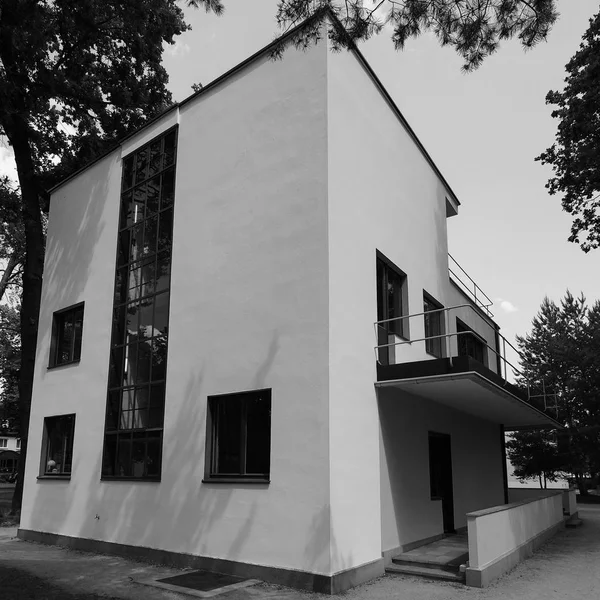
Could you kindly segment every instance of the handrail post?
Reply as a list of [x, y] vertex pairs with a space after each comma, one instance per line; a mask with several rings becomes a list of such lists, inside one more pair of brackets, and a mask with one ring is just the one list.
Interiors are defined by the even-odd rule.
[[452, 368], [453, 364], [452, 353], [450, 333], [449, 324], [450, 323], [449, 314], [450, 308], [448, 308], [444, 311], [445, 319], [446, 345], [447, 355], [449, 359], [450, 365]]

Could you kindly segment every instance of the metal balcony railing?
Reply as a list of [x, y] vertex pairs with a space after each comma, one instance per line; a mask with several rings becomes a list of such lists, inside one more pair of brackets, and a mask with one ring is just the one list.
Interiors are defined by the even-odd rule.
[[[476, 305], [484, 311], [490, 317], [494, 317], [489, 307], [493, 306], [493, 302], [454, 258], [449, 252], [448, 254], [449, 262], [448, 269], [451, 277], [457, 285], [473, 299]], [[465, 281], [465, 277], [468, 282]]]
[[[420, 312], [375, 322], [375, 333], [377, 344], [374, 348], [377, 362], [382, 365], [387, 363], [381, 360], [383, 352], [387, 355], [390, 348], [422, 344], [425, 355], [429, 354], [427, 347], [427, 343], [433, 340], [441, 340], [443, 349], [441, 358], [448, 358], [452, 367], [454, 357], [462, 356], [466, 354], [459, 354], [459, 336], [469, 336], [476, 338], [478, 343], [485, 347], [486, 352], [491, 352], [497, 359], [498, 369], [496, 373], [504, 380], [504, 385], [508, 384], [515, 385], [525, 391], [529, 402], [534, 405], [543, 403], [543, 410], [552, 410], [557, 417], [557, 399], [556, 394], [549, 390], [544, 380], [535, 380], [529, 377], [513, 363], [523, 359], [521, 352], [503, 335], [470, 303]], [[394, 328], [390, 327], [390, 323], [413, 319], [419, 317], [423, 319], [437, 313], [443, 313], [443, 326], [443, 330], [438, 333], [413, 339], [405, 339], [401, 338], [397, 341], [383, 344], [379, 343], [381, 334], [388, 336], [395, 334]], [[470, 311], [486, 325], [495, 340], [493, 346], [481, 335], [472, 330], [462, 331], [452, 331], [450, 325], [451, 321], [450, 316], [452, 311], [456, 312], [461, 311], [463, 319], [465, 311]], [[507, 357], [507, 348], [511, 351], [514, 357], [511, 362]], [[412, 357], [408, 360], [402, 360], [397, 363], [410, 362], [416, 359]], [[453, 338], [457, 343], [452, 343]]]

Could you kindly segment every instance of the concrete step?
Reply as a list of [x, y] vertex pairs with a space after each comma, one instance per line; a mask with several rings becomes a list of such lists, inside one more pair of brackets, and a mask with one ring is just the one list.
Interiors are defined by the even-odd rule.
[[[398, 566], [409, 567], [416, 567], [428, 569], [435, 569], [442, 570], [447, 572], [456, 573], [459, 571], [459, 565], [463, 563], [456, 564], [438, 563], [422, 559], [418, 560], [412, 558], [409, 560], [405, 560], [394, 556], [392, 563]], [[467, 558], [463, 561], [466, 562]]]
[[393, 563], [386, 567], [386, 573], [397, 575], [402, 575], [417, 576], [432, 579], [459, 582], [465, 582], [465, 574], [458, 572], [445, 570], [437, 567], [427, 566], [420, 566], [416, 564], [404, 565]]
[[577, 518], [570, 518], [570, 519], [566, 521], [565, 526], [569, 528], [575, 528], [581, 526], [583, 522], [581, 519]]
[[447, 556], [440, 556], [419, 554], [415, 555], [410, 553], [402, 553], [397, 555], [392, 558], [392, 561], [397, 564], [414, 564], [419, 566], [439, 568], [446, 570], [457, 571], [460, 565], [465, 563], [468, 561], [469, 555], [467, 551], [449, 560]]

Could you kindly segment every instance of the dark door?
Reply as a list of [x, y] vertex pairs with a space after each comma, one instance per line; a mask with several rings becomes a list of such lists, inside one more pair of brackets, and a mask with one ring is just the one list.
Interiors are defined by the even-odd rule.
[[452, 471], [451, 446], [451, 435], [429, 432], [429, 454], [431, 498], [441, 499], [442, 503], [443, 525], [445, 533], [454, 533], [454, 517]]

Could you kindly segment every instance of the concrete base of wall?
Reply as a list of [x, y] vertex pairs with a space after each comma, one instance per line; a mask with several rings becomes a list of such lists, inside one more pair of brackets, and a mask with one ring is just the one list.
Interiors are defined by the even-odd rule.
[[126, 558], [181, 568], [194, 568], [263, 581], [299, 589], [327, 594], [337, 594], [384, 574], [385, 567], [383, 558], [342, 571], [329, 576], [296, 570], [252, 564], [143, 547], [69, 536], [23, 529], [19, 529], [17, 535], [22, 540], [60, 546], [82, 551], [121, 556]]
[[466, 585], [479, 588], [488, 586], [491, 582], [512, 569], [520, 562], [530, 556], [540, 547], [560, 530], [564, 528], [565, 524], [561, 521], [547, 529], [518, 547], [491, 563], [480, 569], [467, 567], [466, 572]]

